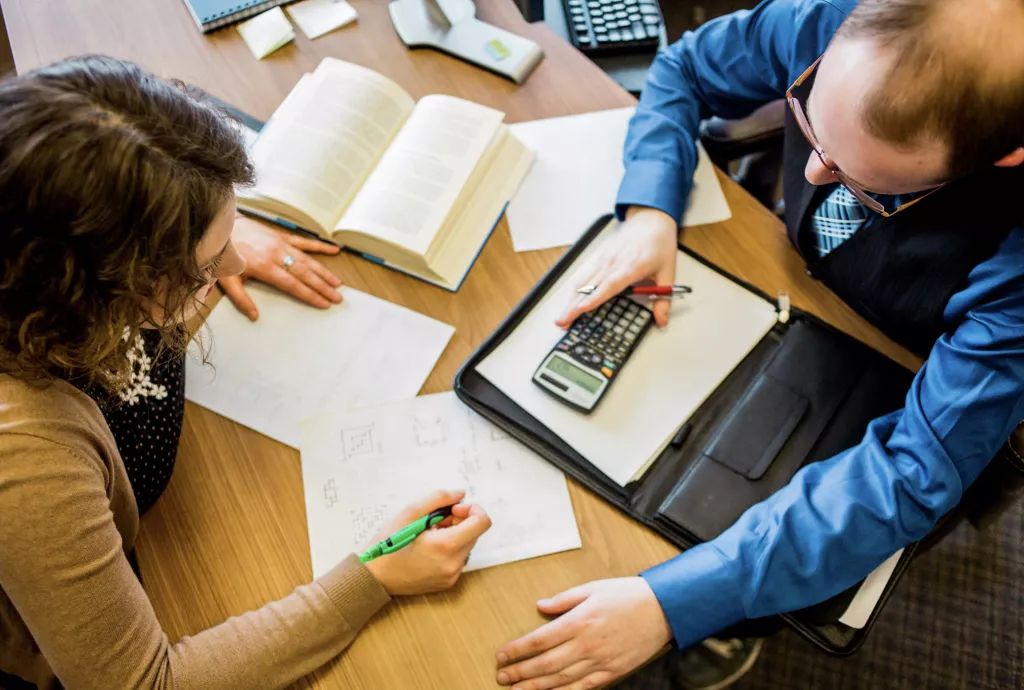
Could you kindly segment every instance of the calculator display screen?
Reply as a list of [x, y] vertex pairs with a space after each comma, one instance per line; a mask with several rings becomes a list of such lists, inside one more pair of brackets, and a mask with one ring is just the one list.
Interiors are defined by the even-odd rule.
[[565, 359], [556, 356], [551, 358], [546, 367], [553, 372], [578, 385], [590, 393], [594, 393], [599, 389], [603, 382], [601, 379], [587, 372], [583, 369], [571, 363]]

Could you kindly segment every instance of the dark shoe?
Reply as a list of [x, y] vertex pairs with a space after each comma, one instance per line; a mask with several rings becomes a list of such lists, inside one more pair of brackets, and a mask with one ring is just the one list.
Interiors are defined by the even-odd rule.
[[763, 640], [759, 638], [722, 640], [711, 638], [682, 651], [674, 660], [671, 675], [676, 686], [682, 690], [720, 690], [732, 684], [748, 672], [755, 662], [761, 650]]

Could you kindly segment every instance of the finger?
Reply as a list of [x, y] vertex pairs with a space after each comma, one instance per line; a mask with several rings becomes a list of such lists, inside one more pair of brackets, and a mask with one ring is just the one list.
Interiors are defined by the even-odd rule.
[[[655, 317], [655, 321], [659, 326], [663, 326], [667, 325], [673, 299], [660, 299], [655, 301], [652, 310]], [[654, 277], [657, 285], [666, 286], [674, 285], [675, 281], [675, 261], [673, 260], [668, 262], [659, 269]]]
[[562, 644], [541, 654], [500, 669], [497, 674], [497, 680], [500, 685], [511, 685], [520, 690], [546, 690], [568, 684], [583, 677], [592, 667], [592, 661], [583, 657], [578, 650], [579, 646], [570, 641]]
[[424, 516], [436, 510], [458, 503], [465, 495], [465, 490], [438, 490], [411, 504], [402, 509], [396, 519], [406, 524], [419, 517]]
[[469, 517], [473, 506], [472, 504], [460, 503], [452, 506], [452, 515], [461, 520]]
[[[326, 309], [331, 305], [328, 301], [304, 283], [297, 277], [282, 267], [274, 267], [266, 280], [274, 286], [304, 302], [320, 309]], [[294, 264], [292, 268], [296, 268], [298, 264]]]
[[[329, 270], [329, 269], [319, 262], [313, 259], [309, 259], [309, 264], [316, 274], [329, 284], [335, 288], [340, 287], [342, 283], [341, 279]], [[342, 300], [341, 299], [340, 295], [338, 295], [338, 301]]]
[[340, 285], [340, 281], [315, 260], [303, 254], [297, 260], [290, 273], [298, 278], [305, 284], [330, 302], [340, 303], [342, 298], [336, 287], [331, 284], [322, 274], [325, 273]]
[[519, 682], [513, 686], [513, 690], [563, 690], [571, 685], [574, 681], [578, 681], [586, 676], [595, 667], [591, 660], [583, 660], [559, 672], [550, 675]]
[[604, 687], [615, 679], [615, 675], [606, 671], [597, 671], [569, 685], [558, 688], [555, 690], [592, 690]]
[[607, 275], [598, 276], [595, 291], [572, 305], [568, 311], [556, 322], [560, 325], [569, 325], [582, 314], [594, 310], [609, 299], [615, 296], [633, 282], [631, 274], [623, 272], [618, 272]]
[[469, 516], [457, 524], [447, 529], [442, 532], [446, 541], [459, 550], [465, 550], [472, 547], [476, 540], [491, 527], [491, 518], [478, 506], [474, 506]]
[[548, 615], [559, 615], [579, 605], [589, 597], [591, 590], [590, 583], [566, 590], [549, 598], [538, 600], [537, 605], [539, 610]]
[[588, 266], [584, 267], [569, 283], [572, 288], [572, 292], [567, 302], [567, 306], [560, 316], [556, 318], [556, 325], [564, 328], [571, 324], [575, 317], [569, 318], [579, 304], [589, 296], [577, 292], [580, 288], [600, 282], [600, 277], [607, 269], [604, 265], [592, 261]]
[[576, 629], [572, 622], [564, 618], [559, 618], [540, 627], [528, 634], [500, 647], [497, 653], [497, 662], [500, 667], [504, 667], [510, 663], [531, 657], [558, 646], [572, 638]]
[[243, 280], [238, 276], [230, 276], [219, 279], [218, 282], [225, 293], [238, 310], [245, 315], [252, 321], [258, 320], [258, 310], [255, 304], [244, 289]]
[[336, 254], [341, 250], [338, 246], [332, 244], [299, 234], [282, 231], [277, 231], [279, 236], [288, 244], [303, 251], [331, 255]]

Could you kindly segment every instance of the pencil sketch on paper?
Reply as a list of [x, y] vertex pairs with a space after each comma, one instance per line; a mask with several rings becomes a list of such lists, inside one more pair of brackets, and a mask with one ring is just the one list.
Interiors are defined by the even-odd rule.
[[341, 430], [342, 442], [342, 460], [346, 461], [355, 459], [361, 456], [371, 455], [375, 452], [374, 430], [374, 425], [368, 425], [345, 429]]
[[364, 546], [369, 545], [374, 536], [385, 526], [390, 515], [387, 506], [381, 505], [350, 510], [350, 520], [354, 538], [357, 544]]
[[325, 504], [328, 509], [332, 509], [338, 500], [338, 490], [334, 479], [330, 478], [324, 485], [324, 494]]
[[444, 419], [440, 416], [427, 419], [418, 417], [414, 417], [413, 422], [413, 428], [417, 446], [423, 448], [441, 445], [447, 443], [448, 439], [448, 432], [447, 425]]

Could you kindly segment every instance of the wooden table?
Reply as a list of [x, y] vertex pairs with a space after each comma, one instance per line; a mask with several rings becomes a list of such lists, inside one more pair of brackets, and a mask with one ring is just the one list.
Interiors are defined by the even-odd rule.
[[[75, 53], [104, 52], [136, 61], [158, 73], [194, 83], [258, 117], [267, 118], [299, 78], [329, 55], [357, 62], [392, 77], [415, 97], [446, 92], [504, 110], [510, 122], [630, 105], [634, 100], [589, 62], [544, 27], [524, 24], [511, 0], [478, 0], [480, 17], [538, 40], [548, 55], [525, 85], [518, 86], [438, 53], [406, 50], [391, 28], [385, 0], [351, 0], [360, 17], [357, 24], [312, 42], [303, 37], [263, 61], [255, 60], [232, 28], [204, 38], [180, 0], [1, 0], [19, 73]], [[283, 596], [311, 578], [298, 452], [189, 403], [175, 475], [166, 494], [143, 521], [138, 550], [145, 584], [160, 619], [172, 641]], [[541, 624], [534, 600], [591, 579], [630, 575], [676, 554], [675, 548], [572, 483], [571, 491], [584, 549], [468, 574], [454, 590], [439, 595], [401, 600], [375, 618], [347, 653], [297, 686], [323, 688], [476, 690], [495, 686], [493, 656], [496, 646]], [[456, 369], [558, 257], [560, 250], [515, 254], [504, 223], [492, 238], [460, 291], [454, 295], [346, 255], [327, 261], [350, 285], [454, 325], [456, 335], [426, 384], [423, 393], [448, 390]], [[883, 336], [805, 274], [804, 264], [788, 244], [781, 224], [727, 178], [721, 176], [734, 216], [730, 222], [685, 231], [686, 244], [734, 274], [771, 293], [788, 289], [796, 305], [819, 316], [914, 368], [920, 362]], [[392, 650], [401, 650], [402, 663], [393, 663]]]

